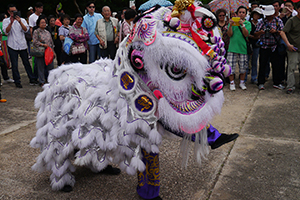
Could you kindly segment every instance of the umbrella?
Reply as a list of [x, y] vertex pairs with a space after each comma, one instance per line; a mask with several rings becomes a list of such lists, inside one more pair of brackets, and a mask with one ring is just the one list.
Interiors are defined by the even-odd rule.
[[218, 9], [222, 8], [226, 9], [227, 12], [236, 12], [237, 8], [240, 6], [244, 6], [248, 8], [249, 2], [249, 0], [214, 0], [209, 3], [209, 4], [211, 11], [216, 12]]
[[[300, 0], [290, 0], [294, 3], [296, 3], [300, 1]], [[287, 0], [283, 0], [285, 1]]]
[[140, 11], [144, 11], [148, 10], [153, 7], [157, 5], [159, 5], [163, 7], [173, 6], [173, 5], [170, 1], [164, 0], [150, 0], [146, 2], [140, 6], [138, 10]]

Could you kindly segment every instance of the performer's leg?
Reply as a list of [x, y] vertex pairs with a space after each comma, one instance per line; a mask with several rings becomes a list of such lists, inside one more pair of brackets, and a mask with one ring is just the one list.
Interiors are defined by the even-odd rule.
[[159, 194], [160, 186], [160, 182], [159, 161], [159, 154], [153, 153], [148, 153], [143, 149], [142, 148], [142, 153], [143, 157], [142, 161], [143, 161], [146, 167], [145, 171], [143, 172], [139, 172], [138, 170], [138, 181], [137, 192], [142, 198], [147, 199], [160, 199]]
[[207, 136], [208, 144], [211, 145], [218, 139], [221, 135], [217, 129], [215, 128], [210, 124], [209, 123], [207, 130]]

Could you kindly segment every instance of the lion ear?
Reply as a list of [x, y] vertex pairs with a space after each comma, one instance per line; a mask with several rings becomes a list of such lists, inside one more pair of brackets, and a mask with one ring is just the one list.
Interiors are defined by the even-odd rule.
[[143, 42], [146, 46], [150, 45], [155, 41], [157, 33], [157, 22], [155, 19], [149, 18], [141, 18], [134, 26], [128, 41], [129, 43], [134, 42], [139, 42], [139, 41]]
[[215, 21], [216, 19], [215, 15], [205, 8], [201, 7], [197, 7], [194, 13], [194, 15], [197, 19], [197, 17], [202, 17], [207, 16], [213, 18]]

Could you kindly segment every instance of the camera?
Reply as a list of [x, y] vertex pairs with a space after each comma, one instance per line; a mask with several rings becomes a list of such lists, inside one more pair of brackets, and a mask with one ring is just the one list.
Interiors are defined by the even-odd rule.
[[255, 47], [260, 47], [264, 44], [263, 43], [259, 38], [258, 40], [255, 44]]
[[13, 11], [13, 15], [15, 19], [17, 15], [19, 18], [21, 15], [19, 11]]
[[270, 38], [271, 34], [270, 32], [271, 28], [268, 26], [267, 26], [264, 31], [265, 31], [265, 38]]

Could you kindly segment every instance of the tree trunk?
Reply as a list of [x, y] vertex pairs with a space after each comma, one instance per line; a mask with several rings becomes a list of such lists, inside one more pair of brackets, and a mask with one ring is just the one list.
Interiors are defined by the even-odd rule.
[[77, 8], [78, 12], [83, 15], [83, 14], [80, 9], [78, 5], [76, 0], [74, 0], [74, 3]]

